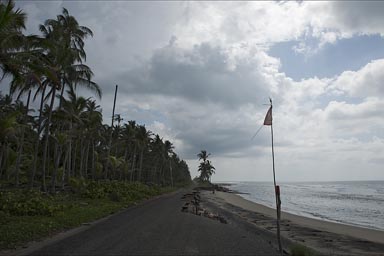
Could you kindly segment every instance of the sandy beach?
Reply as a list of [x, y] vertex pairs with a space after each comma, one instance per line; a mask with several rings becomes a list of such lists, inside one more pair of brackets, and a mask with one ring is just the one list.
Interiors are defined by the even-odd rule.
[[[384, 255], [384, 232], [380, 231], [314, 219], [296, 215], [285, 212], [282, 212], [281, 233], [283, 237], [292, 241], [314, 249], [322, 254], [333, 255]], [[247, 221], [259, 227], [275, 233], [276, 227], [276, 210], [250, 201], [234, 193], [230, 193], [217, 191], [215, 194], [205, 193], [207, 199], [223, 208], [236, 214]]]

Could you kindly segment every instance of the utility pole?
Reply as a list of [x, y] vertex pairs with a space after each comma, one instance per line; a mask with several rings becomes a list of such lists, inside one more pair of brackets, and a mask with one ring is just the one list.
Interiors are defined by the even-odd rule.
[[105, 179], [107, 178], [108, 168], [109, 159], [111, 150], [112, 143], [113, 131], [113, 126], [115, 113], [116, 97], [117, 97], [118, 85], [116, 85], [115, 90], [114, 99], [112, 115], [111, 126], [111, 131], [110, 135], [108, 148], [107, 155], [107, 164], [105, 172]]

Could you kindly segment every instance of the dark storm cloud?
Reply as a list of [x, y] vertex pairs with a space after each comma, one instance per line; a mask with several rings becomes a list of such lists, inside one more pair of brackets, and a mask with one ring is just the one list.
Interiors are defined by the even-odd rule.
[[230, 108], [236, 108], [244, 104], [253, 103], [262, 95], [268, 95], [268, 90], [267, 83], [258, 70], [258, 62], [252, 56], [235, 63], [233, 67], [230, 58], [224, 50], [218, 47], [213, 47], [207, 43], [203, 43], [186, 50], [173, 45], [169, 45], [155, 51], [149, 62], [119, 75], [117, 79], [120, 83], [125, 84], [124, 89], [127, 93], [140, 94], [163, 95], [173, 97], [180, 97], [197, 102], [214, 102]]
[[244, 152], [249, 150], [252, 146], [259, 145], [267, 145], [269, 141], [262, 137], [258, 140], [250, 140], [254, 132], [252, 129], [247, 129], [243, 127], [234, 127], [216, 126], [213, 124], [210, 128], [202, 126], [199, 122], [190, 122], [190, 128], [179, 133], [176, 138], [180, 139], [185, 142], [185, 146], [183, 149], [183, 154], [188, 158], [195, 158], [196, 152], [198, 152], [202, 149], [206, 149], [207, 151], [211, 152], [216, 156], [236, 156], [240, 151], [242, 156], [244, 156]]

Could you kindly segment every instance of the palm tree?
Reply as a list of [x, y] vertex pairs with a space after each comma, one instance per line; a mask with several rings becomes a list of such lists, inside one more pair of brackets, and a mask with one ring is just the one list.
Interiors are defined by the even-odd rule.
[[164, 147], [164, 143], [162, 139], [157, 133], [151, 143], [151, 150], [154, 166], [154, 168], [152, 176], [152, 181], [160, 183], [160, 177], [162, 173], [164, 162], [165, 164]]
[[[54, 19], [47, 20], [40, 26], [41, 36], [24, 36], [22, 32], [25, 27], [25, 14], [20, 10], [15, 8], [13, 1], [0, 0], [0, 82], [5, 75], [13, 76], [10, 86], [10, 96], [0, 96], [0, 179], [6, 178], [9, 182], [14, 176], [16, 185], [26, 177], [25, 170], [32, 167], [30, 174], [30, 183], [33, 188], [36, 175], [41, 182], [43, 190], [47, 190], [46, 177], [50, 177], [50, 190], [54, 193], [59, 179], [58, 175], [62, 169], [61, 182], [62, 188], [71, 176], [89, 179], [107, 178], [127, 180], [130, 173], [130, 181], [151, 182], [167, 185], [191, 180], [187, 164], [178, 158], [170, 141], [163, 141], [158, 134], [153, 141], [152, 134], [144, 125], [137, 125], [134, 120], [123, 125], [121, 116], [116, 114], [117, 126], [110, 127], [102, 124], [102, 114], [99, 106], [90, 98], [77, 97], [76, 92], [77, 86], [82, 86], [94, 92], [97, 96], [101, 97], [101, 91], [98, 85], [91, 81], [93, 74], [90, 68], [84, 64], [86, 57], [84, 39], [93, 35], [91, 29], [79, 25], [76, 19], [65, 9]], [[32, 117], [29, 111], [29, 101], [39, 97], [40, 103], [37, 116]], [[113, 133], [113, 155], [109, 155], [111, 130]], [[20, 97], [29, 94], [26, 105], [19, 101]], [[17, 93], [17, 99], [14, 104], [12, 97]], [[37, 174], [37, 166], [43, 167]], [[31, 91], [35, 91], [34, 97], [31, 97]], [[105, 161], [111, 165], [101, 164]], [[208, 170], [208, 175], [213, 174]], [[56, 104], [58, 98], [60, 102]]]
[[71, 86], [84, 85], [88, 88], [96, 92], [99, 97], [101, 96], [101, 91], [97, 84], [90, 80], [93, 74], [87, 66], [80, 62], [85, 59], [84, 44], [83, 39], [93, 34], [88, 28], [78, 26], [76, 19], [72, 16], [69, 16], [68, 12], [64, 7], [63, 15], [59, 15], [56, 20], [50, 19], [45, 22], [44, 25], [40, 25], [40, 30], [43, 34], [44, 38], [42, 44], [45, 50], [45, 61], [49, 76], [45, 76], [45, 80], [51, 88], [50, 94], [51, 100], [49, 107], [47, 122], [45, 129], [45, 137], [42, 168], [43, 182], [43, 189], [46, 190], [45, 181], [45, 173], [47, 152], [49, 133], [53, 108], [57, 90], [61, 89], [63, 92], [63, 87], [67, 84]]
[[86, 125], [88, 129], [89, 143], [90, 143], [92, 148], [91, 153], [91, 175], [92, 179], [95, 179], [95, 153], [96, 155], [95, 148], [96, 140], [98, 140], [99, 139], [101, 135], [99, 130], [102, 126], [102, 114], [100, 108], [100, 106], [96, 104], [95, 100], [88, 99], [90, 100], [87, 100], [86, 110], [85, 114], [87, 115], [87, 121], [85, 125]]
[[[135, 151], [135, 128], [136, 124], [134, 122], [130, 121], [128, 123], [124, 124], [122, 129], [121, 136], [121, 140], [123, 141], [124, 153], [124, 159], [128, 167], [129, 159], [129, 152], [132, 152], [130, 159], [131, 159], [131, 166], [133, 166], [134, 157]], [[132, 178], [133, 170], [131, 169], [132, 170], [127, 172], [131, 172], [131, 176], [130, 180], [132, 181]], [[128, 175], [128, 173], [125, 174]], [[127, 177], [124, 178], [127, 179]]]
[[132, 132], [132, 137], [133, 149], [131, 158], [132, 164], [131, 168], [130, 181], [132, 182], [134, 178], [135, 171], [136, 165], [136, 160], [137, 144], [137, 137], [136, 139], [137, 129], [136, 122], [132, 120], [130, 120], [129, 122], [128, 120], [128, 125], [130, 128]]
[[[62, 116], [67, 121], [63, 123], [69, 135], [68, 138], [69, 147], [70, 153], [69, 151], [68, 178], [71, 174], [71, 173], [75, 174], [76, 160], [76, 146], [72, 150], [72, 142], [75, 138], [75, 145], [79, 144], [77, 143], [83, 144], [84, 136], [84, 131], [86, 122], [88, 121], [87, 118], [88, 117], [86, 112], [88, 99], [86, 99], [83, 97], [78, 97], [71, 87], [67, 92], [68, 96], [68, 100], [62, 97], [62, 103], [61, 110], [59, 107], [59, 111], [63, 113]], [[80, 165], [79, 173], [82, 177], [82, 166]], [[82, 161], [80, 156], [80, 163]]]
[[196, 155], [199, 157], [199, 160], [203, 160], [204, 163], [211, 154], [209, 152], [208, 154], [206, 150], [201, 150], [201, 152]]
[[21, 131], [21, 136], [18, 147], [16, 164], [15, 167], [15, 183], [17, 187], [19, 184], [19, 173], [20, 167], [23, 151], [24, 144], [25, 130], [26, 129], [28, 125], [27, 124], [29, 107], [31, 92], [31, 90], [29, 90], [29, 92], [26, 106], [21, 105], [21, 108], [23, 108], [23, 111], [21, 112], [24, 112], [21, 119], [22, 126]]
[[210, 181], [210, 178], [215, 171], [215, 167], [212, 165], [210, 160], [208, 160], [208, 158], [210, 155], [206, 150], [202, 150], [197, 156], [200, 158], [198, 159], [203, 161], [199, 164], [198, 170], [200, 173], [200, 177], [199, 177], [201, 181]]
[[6, 160], [7, 162], [9, 144], [10, 140], [16, 138], [17, 118], [19, 114], [16, 110], [15, 112], [14, 104], [11, 103], [12, 99], [9, 95], [4, 97], [0, 95], [0, 178], [2, 178], [3, 172], [6, 172]]
[[143, 163], [144, 157], [144, 152], [148, 147], [150, 140], [151, 142], [151, 137], [152, 133], [146, 129], [144, 125], [141, 125], [137, 127], [136, 139], [140, 150], [140, 163], [138, 177], [137, 179], [140, 183], [142, 176]]
[[174, 147], [170, 141], [166, 140], [164, 144], [164, 151], [166, 158], [167, 159], [168, 159], [169, 164], [170, 178], [170, 182], [172, 188], [173, 186], [173, 177], [172, 160], [172, 155], [174, 154], [173, 151]]
[[0, 1], [0, 69], [2, 74], [1, 77], [3, 78], [6, 74], [11, 73], [17, 73], [22, 63], [18, 58], [18, 54], [19, 48], [23, 45], [24, 37], [21, 30], [25, 29], [25, 25], [26, 15], [19, 9], [14, 10], [14, 1], [11, 0], [7, 1]]

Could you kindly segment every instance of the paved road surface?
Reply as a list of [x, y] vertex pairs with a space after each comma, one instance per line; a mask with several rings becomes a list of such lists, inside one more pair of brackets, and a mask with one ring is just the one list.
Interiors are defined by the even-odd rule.
[[224, 225], [218, 221], [188, 213], [181, 212], [181, 208], [184, 203], [181, 198], [187, 191], [181, 191], [170, 195], [166, 195], [126, 210], [81, 232], [49, 245], [32, 253], [32, 255], [277, 255], [276, 251], [270, 246], [261, 233], [244, 229], [230, 223]]

